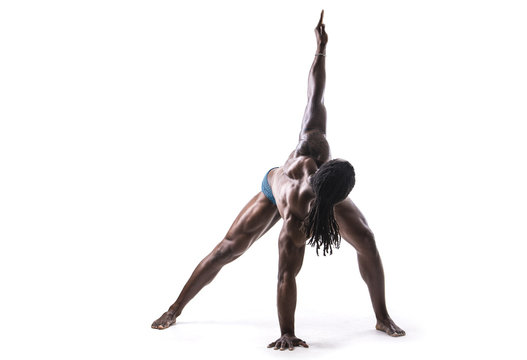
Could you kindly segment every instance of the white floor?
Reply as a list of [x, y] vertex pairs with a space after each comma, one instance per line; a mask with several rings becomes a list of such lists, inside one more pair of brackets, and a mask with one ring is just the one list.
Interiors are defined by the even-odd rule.
[[[316, 257], [313, 250], [307, 253], [304, 267], [298, 278], [298, 304], [296, 314], [296, 334], [310, 345], [310, 349], [296, 348], [292, 353], [276, 351], [265, 347], [279, 336], [275, 302], [275, 260], [270, 257], [275, 250], [274, 238], [270, 236], [267, 242], [262, 241], [236, 262], [223, 269], [213, 283], [204, 289], [188, 306], [176, 325], [163, 331], [151, 329], [150, 325], [172, 302], [192, 269], [192, 257], [198, 257], [197, 251], [188, 250], [188, 261], [180, 264], [161, 264], [156, 268], [150, 259], [141, 264], [129, 259], [113, 266], [111, 261], [95, 261], [93, 270], [77, 284], [78, 270], [73, 274], [64, 273], [62, 279], [42, 279], [41, 287], [32, 291], [20, 285], [13, 297], [19, 303], [7, 303], [13, 309], [27, 309], [20, 312], [4, 312], [2, 352], [10, 359], [29, 359], [37, 357], [60, 359], [105, 359], [198, 358], [225, 357], [263, 359], [281, 357], [311, 359], [319, 358], [338, 359], [346, 358], [441, 359], [447, 357], [517, 355], [521, 346], [521, 324], [514, 322], [515, 306], [521, 306], [520, 299], [512, 299], [508, 308], [505, 296], [493, 294], [479, 298], [479, 288], [466, 289], [471, 295], [465, 296], [456, 283], [438, 283], [436, 273], [430, 272], [402, 280], [402, 272], [392, 268], [392, 261], [385, 261], [389, 307], [392, 317], [407, 333], [406, 337], [392, 338], [374, 329], [374, 319], [366, 289], [358, 274], [352, 249], [343, 248], [329, 258]], [[454, 280], [455, 274], [444, 272], [445, 280]], [[430, 281], [415, 285], [427, 275]], [[147, 252], [141, 255], [146, 258], [152, 254]], [[268, 257], [270, 261], [260, 261]]]

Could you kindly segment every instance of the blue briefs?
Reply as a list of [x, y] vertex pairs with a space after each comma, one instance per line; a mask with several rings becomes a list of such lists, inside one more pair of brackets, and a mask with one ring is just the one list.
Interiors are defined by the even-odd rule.
[[264, 177], [264, 178], [262, 182], [262, 186], [261, 186], [263, 194], [275, 205], [276, 205], [276, 201], [273, 195], [272, 190], [269, 184], [268, 180], [267, 176], [268, 177], [269, 172], [276, 168], [276, 167], [269, 170]]

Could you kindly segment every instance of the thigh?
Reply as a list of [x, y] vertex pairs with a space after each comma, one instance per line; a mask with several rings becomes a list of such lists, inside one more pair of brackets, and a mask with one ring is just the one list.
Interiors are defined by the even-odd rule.
[[347, 199], [339, 203], [335, 207], [335, 217], [339, 226], [339, 230], [342, 238], [353, 246], [358, 250], [371, 246], [373, 241], [373, 234], [368, 225], [364, 216], [353, 202], [348, 197]]
[[242, 253], [258, 239], [268, 231], [280, 218], [276, 205], [270, 202], [262, 192], [258, 192], [245, 206], [234, 221], [227, 233], [224, 240], [229, 243], [235, 253]]

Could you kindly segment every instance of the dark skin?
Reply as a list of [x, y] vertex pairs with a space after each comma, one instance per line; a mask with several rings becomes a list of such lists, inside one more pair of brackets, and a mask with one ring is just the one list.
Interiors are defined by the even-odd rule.
[[[302, 266], [307, 237], [300, 229], [301, 223], [306, 216], [315, 197], [309, 180], [322, 164], [330, 160], [329, 147], [325, 138], [326, 128], [326, 111], [323, 97], [325, 86], [325, 52], [328, 39], [323, 22], [323, 11], [315, 30], [318, 48], [309, 74], [308, 85], [308, 101], [305, 111], [298, 144], [282, 167], [272, 170], [267, 177], [276, 201], [276, 206], [261, 192], [255, 195], [241, 211], [224, 238], [198, 265], [185, 285], [177, 299], [163, 315], [152, 324], [152, 328], [165, 329], [176, 323], [176, 319], [190, 300], [206, 285], [212, 281], [224, 265], [228, 264], [240, 256], [282, 218], [283, 223], [279, 238], [279, 263], [277, 293], [277, 305], [281, 336], [267, 347], [282, 350], [292, 350], [298, 346], [308, 347], [307, 343], [295, 336], [294, 319], [297, 298], [296, 277]], [[395, 337], [405, 335], [404, 331], [397, 326], [389, 316], [385, 303], [384, 276], [382, 264], [373, 235], [364, 217], [352, 201], [348, 198], [334, 206], [335, 217], [339, 226], [342, 238], [356, 249], [360, 273], [367, 285], [377, 321], [376, 329]], [[319, 144], [313, 147], [313, 143]]]

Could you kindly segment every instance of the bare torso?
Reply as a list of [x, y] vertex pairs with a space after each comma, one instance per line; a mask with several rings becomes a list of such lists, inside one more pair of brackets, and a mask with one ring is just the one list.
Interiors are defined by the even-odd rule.
[[[311, 202], [315, 199], [315, 195], [310, 184], [310, 178], [318, 169], [316, 158], [319, 158], [319, 154], [301, 155], [295, 150], [286, 161], [284, 165], [271, 171], [268, 176], [268, 180], [273, 192], [278, 210], [281, 217], [284, 221], [284, 226], [288, 227], [292, 232], [292, 239], [298, 247], [305, 244], [306, 236], [299, 230], [301, 226], [302, 221], [306, 216], [309, 210]], [[309, 137], [308, 133], [305, 137]]]

